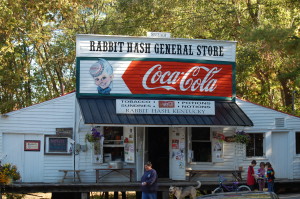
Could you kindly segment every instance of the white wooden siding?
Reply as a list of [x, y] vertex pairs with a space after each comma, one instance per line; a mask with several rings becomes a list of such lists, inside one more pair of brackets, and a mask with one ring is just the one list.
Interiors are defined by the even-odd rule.
[[285, 118], [286, 126], [285, 128], [291, 129], [291, 128], [300, 130], [300, 118], [284, 113], [271, 109], [258, 105], [238, 99], [237, 100], [236, 102], [239, 106], [253, 122], [254, 123], [254, 127], [246, 128], [249, 129], [276, 129], [275, 126], [275, 118]]
[[[67, 155], [44, 155], [44, 134], [56, 134], [56, 128], [74, 128], [75, 97], [75, 93], [71, 93], [51, 100], [12, 112], [6, 113], [7, 117], [0, 117], [0, 142], [0, 153], [7, 153], [7, 157], [3, 159], [3, 163], [9, 162], [12, 163], [16, 162], [18, 168], [21, 172], [23, 182], [57, 182], [61, 179], [62, 173], [58, 172], [59, 169], [73, 169], [73, 155], [65, 156]], [[39, 139], [41, 142], [41, 151], [37, 153], [35, 152], [28, 152], [24, 153], [24, 139], [31, 139], [29, 138]], [[16, 146], [15, 141], [18, 141], [19, 150], [18, 155], [19, 160], [12, 160], [16, 153], [12, 150], [8, 150], [7, 146], [3, 144], [9, 134], [9, 142], [4, 144]], [[27, 175], [28, 171], [36, 172], [38, 175]], [[36, 163], [42, 163], [39, 170], [38, 168]], [[24, 172], [25, 170], [28, 170], [25, 175]]]
[[24, 133], [47, 134], [55, 134], [55, 128], [73, 127], [74, 121], [75, 94], [76, 93], [72, 93], [67, 95], [51, 100], [25, 108], [15, 111], [7, 113], [8, 118], [0, 118], [0, 131], [4, 132], [19, 133]]
[[[71, 170], [75, 167], [73, 167], [74, 163], [73, 159], [73, 155], [45, 155], [44, 162], [44, 182], [51, 182], [56, 183], [60, 182], [63, 176], [63, 172], [59, 172], [59, 170], [63, 169], [67, 170]], [[66, 181], [66, 183], [68, 179], [69, 180], [68, 178]]]
[[[255, 133], [256, 132], [265, 134], [265, 149], [266, 157], [259, 157], [255, 158], [258, 164], [254, 169], [258, 169], [260, 161], [266, 162], [269, 161], [273, 166], [274, 168], [279, 167], [275, 161], [273, 164], [272, 159], [277, 155], [273, 153], [274, 149], [276, 151], [277, 147], [287, 147], [287, 154], [286, 154], [288, 165], [286, 169], [287, 173], [283, 174], [279, 174], [279, 177], [283, 178], [296, 179], [300, 178], [299, 170], [300, 172], [300, 156], [295, 154], [295, 132], [300, 132], [300, 118], [268, 108], [249, 102], [237, 99], [237, 103], [239, 106], [253, 122], [255, 126], [251, 127], [239, 128], [242, 130]], [[281, 133], [288, 133], [287, 141], [280, 142], [280, 146], [272, 146], [272, 138], [274, 134]], [[283, 118], [285, 123], [285, 127], [276, 127], [275, 122], [275, 118]], [[239, 163], [244, 166], [244, 170], [246, 167], [246, 165], [249, 165], [253, 158], [243, 158], [243, 161]]]
[[0, 130], [0, 160], [1, 162], [5, 159], [7, 155], [3, 152], [3, 133], [1, 131], [1, 127]]
[[293, 164], [293, 178], [296, 179], [300, 179], [300, 160], [298, 159], [294, 161]]

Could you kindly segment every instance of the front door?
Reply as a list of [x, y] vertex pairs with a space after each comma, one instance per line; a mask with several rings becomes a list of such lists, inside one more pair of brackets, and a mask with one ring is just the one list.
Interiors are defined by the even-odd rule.
[[271, 164], [275, 171], [275, 177], [278, 178], [288, 178], [288, 165], [289, 159], [288, 146], [288, 133], [286, 132], [272, 132], [272, 153]]
[[152, 162], [153, 168], [157, 171], [159, 179], [160, 178], [169, 178], [169, 128], [167, 127], [150, 127], [146, 129], [146, 131], [148, 142], [147, 146], [148, 156], [148, 161]]
[[[2, 163], [10, 163], [16, 165], [21, 175], [23, 182], [43, 182], [43, 162], [44, 158], [43, 145], [44, 135], [27, 134], [29, 135], [21, 134], [3, 134], [3, 144], [4, 154], [15, 154], [13, 155], [7, 155], [7, 156]], [[40, 141], [40, 151], [24, 151], [24, 140], [29, 140]]]

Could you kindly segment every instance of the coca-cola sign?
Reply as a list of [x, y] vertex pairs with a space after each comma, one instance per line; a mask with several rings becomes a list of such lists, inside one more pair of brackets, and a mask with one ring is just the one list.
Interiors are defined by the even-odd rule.
[[[76, 55], [77, 87], [76, 91], [78, 95], [87, 96], [105, 97], [109, 96], [118, 97], [126, 97], [173, 98], [223, 100], [233, 100], [235, 96], [235, 89], [234, 72], [236, 53], [236, 42], [232, 41], [221, 41], [215, 40], [193, 39], [163, 38], [115, 36], [95, 35], [76, 35]], [[162, 105], [169, 106], [168, 102]]]
[[144, 61], [132, 61], [123, 75], [122, 78], [132, 94], [165, 94], [176, 95], [209, 96], [232, 97], [232, 64], [218, 64], [196, 63], [170, 62]]

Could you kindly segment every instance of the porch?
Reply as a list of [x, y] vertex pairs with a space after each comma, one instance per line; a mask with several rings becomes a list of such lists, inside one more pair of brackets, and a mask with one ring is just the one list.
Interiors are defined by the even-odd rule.
[[[46, 183], [16, 183], [9, 185], [4, 185], [1, 190], [2, 192], [11, 193], [37, 193], [41, 192], [48, 193], [74, 193], [105, 192], [115, 192], [115, 198], [118, 198], [118, 192], [122, 192], [122, 198], [126, 198], [126, 192], [136, 192], [138, 199], [140, 194], [140, 182], [119, 182], [117, 183], [112, 182], [108, 183]], [[171, 185], [176, 186], [182, 187], [189, 186], [196, 186], [198, 182], [192, 181], [176, 181], [161, 179], [159, 182], [159, 191], [158, 198], [162, 199], [169, 195], [168, 189]], [[276, 189], [276, 193], [299, 192], [300, 179], [293, 180], [285, 179], [276, 179], [275, 185]], [[209, 193], [218, 186], [218, 182], [206, 181], [201, 181], [202, 185], [199, 189], [201, 193]], [[244, 184], [247, 182], [243, 181], [239, 184]]]

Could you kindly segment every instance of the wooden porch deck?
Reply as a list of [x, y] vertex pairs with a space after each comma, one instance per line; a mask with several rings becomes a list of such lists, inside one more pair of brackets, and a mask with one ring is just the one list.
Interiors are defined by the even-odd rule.
[[[140, 182], [111, 182], [109, 183], [16, 183], [9, 185], [2, 185], [1, 190], [5, 192], [10, 193], [35, 193], [42, 192], [46, 193], [51, 192], [106, 192], [110, 191], [114, 192], [117, 191], [121, 192], [130, 191], [140, 191]], [[283, 179], [276, 179], [275, 184], [277, 194], [278, 193], [284, 193], [287, 191], [299, 191], [300, 183], [300, 179], [295, 180]], [[163, 180], [159, 180], [159, 191], [164, 192], [168, 192], [170, 185], [182, 187], [189, 186], [196, 186], [198, 182], [192, 181], [181, 181]], [[218, 182], [205, 181], [201, 181], [202, 185], [200, 190], [212, 191], [218, 184]], [[245, 184], [245, 180], [239, 183], [241, 184]]]

